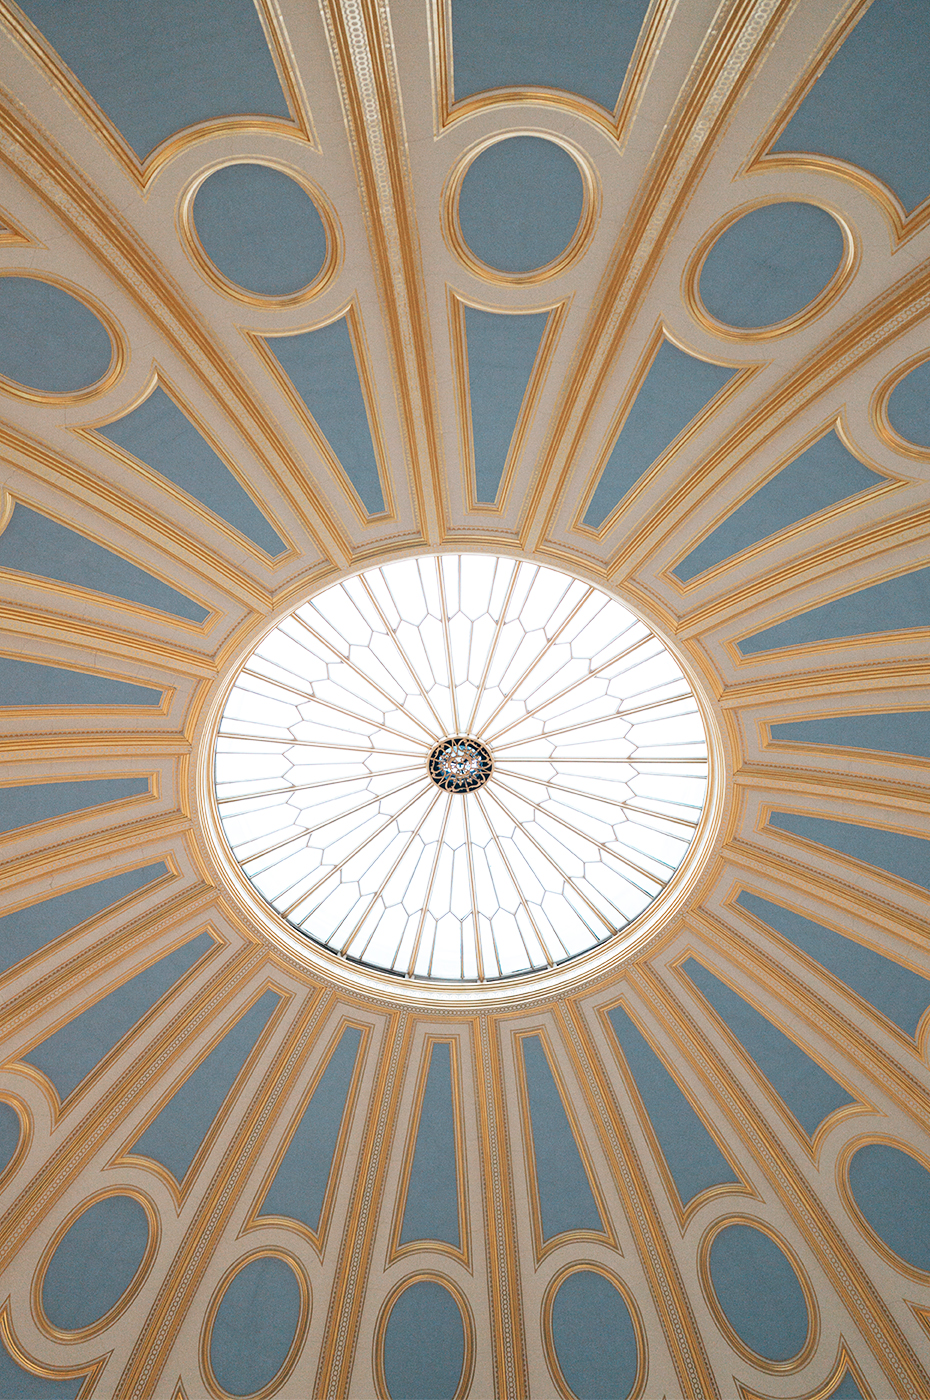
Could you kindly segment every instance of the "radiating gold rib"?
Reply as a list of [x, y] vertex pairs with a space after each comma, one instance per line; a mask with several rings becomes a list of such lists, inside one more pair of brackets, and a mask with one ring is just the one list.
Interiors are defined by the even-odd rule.
[[[419, 690], [436, 723], [438, 732], [437, 737], [442, 736], [445, 730], [445, 726], [423, 686], [416, 669], [408, 657], [404, 648], [396, 636], [396, 632], [385, 616], [365, 576], [361, 575], [360, 581], [385, 628], [386, 632]], [[383, 581], [383, 569], [379, 571]]]
[[[504, 602], [495, 626], [495, 630], [488, 651], [482, 675], [477, 687], [475, 699], [465, 732], [471, 733], [496, 650], [507, 616], [520, 571], [520, 566], [515, 564]], [[495, 578], [501, 562], [499, 559], [495, 567]], [[492, 579], [491, 593], [495, 584]]]
[[[523, 903], [523, 907], [532, 926], [548, 966], [552, 966], [553, 962], [546, 939], [542, 936], [522, 891], [521, 886], [515, 875], [502, 843], [486, 810], [479, 791], [475, 795], [507, 873]], [[521, 933], [521, 937], [530, 967], [535, 966]], [[563, 943], [562, 952], [568, 954]]]
[[515, 773], [498, 765], [494, 771], [498, 776], [504, 775], [524, 781], [533, 782], [549, 791], [556, 791], [579, 797], [587, 801], [597, 802], [627, 811], [632, 811], [639, 814], [660, 817], [665, 820], [693, 828], [697, 826], [697, 820], [668, 816], [663, 813], [656, 813], [624, 801], [617, 801], [591, 793], [568, 787], [553, 780], [540, 779], [530, 774]]
[[[485, 982], [484, 963], [478, 925], [478, 905], [474, 866], [473, 846], [469, 818], [469, 805], [466, 800], [463, 805], [463, 814], [467, 860], [472, 908], [473, 931], [475, 946], [479, 981]], [[494, 942], [494, 952], [497, 965], [498, 975], [502, 975], [502, 968], [497, 944], [492, 931], [492, 938]], [[462, 959], [462, 975], [464, 978], [464, 935], [460, 940]]]
[[[410, 832], [407, 840], [376, 891], [372, 896], [361, 917], [357, 919], [354, 929], [338, 950], [340, 954], [344, 954], [348, 945], [363, 926], [377, 900], [381, 897], [422, 828], [432, 813], [441, 794], [438, 788], [417, 826]], [[377, 930], [373, 929], [362, 950], [358, 955], [361, 960]]]
[[451, 642], [449, 630], [448, 608], [440, 560], [438, 556], [434, 560], [439, 595], [446, 661], [452, 710], [453, 724], [454, 733], [460, 733], [457, 698], [457, 688], [453, 666]]
[[412, 977], [422, 940], [422, 936], [429, 907], [435, 878], [442, 853], [446, 827], [453, 799], [450, 794], [446, 793], [447, 804], [443, 815], [435, 853], [421, 911], [410, 960], [408, 964], [407, 975]]
[[[375, 777], [394, 776], [400, 773], [422, 769], [422, 763], [392, 769], [379, 770], [376, 774], [368, 770], [340, 778], [325, 778], [310, 782], [232, 796], [217, 798], [217, 805], [221, 806], [250, 800], [311, 790], [321, 787], [333, 787], [351, 782], [370, 781]], [[225, 784], [217, 783], [218, 788]]]
[[[361, 713], [357, 710], [341, 706], [314, 693], [306, 693], [306, 703], [318, 705], [383, 730], [409, 742], [423, 742], [415, 737], [394, 728], [383, 721]], [[233, 694], [240, 689], [250, 695], [255, 695], [258, 699], [270, 697], [262, 697], [259, 692], [249, 690], [237, 681]], [[409, 712], [396, 704], [392, 708], [407, 716]], [[360, 705], [368, 703], [359, 697], [355, 697]]]
[[[631, 709], [619, 710], [611, 714], [599, 716], [554, 730], [540, 732], [522, 739], [511, 740], [511, 745], [516, 746], [539, 740], [549, 740], [564, 734], [574, 734], [581, 730], [627, 717], [644, 709], [649, 710], [668, 704], [694, 698], [690, 690], [686, 694], [672, 697], [646, 706], [641, 706]], [[697, 711], [696, 701], [694, 713]]]
[[[310, 896], [334, 874], [340, 873], [346, 865], [364, 850], [366, 845], [374, 841], [409, 809], [428, 788], [425, 783], [421, 791], [395, 813], [377, 830], [366, 838], [349, 854], [340, 858], [335, 866], [300, 895], [283, 913], [288, 919], [299, 905]], [[294, 882], [290, 887], [282, 892], [278, 899], [291, 891], [298, 882]]]
[[[321, 749], [336, 752], [348, 752], [356, 754], [403, 757], [409, 759], [416, 756], [408, 751], [370, 748], [365, 750], [358, 745], [337, 744], [321, 741], [289, 738], [285, 740], [270, 738], [266, 736], [247, 733], [231, 733], [221, 730], [217, 739], [272, 744], [280, 748], [302, 747]], [[426, 756], [424, 752], [424, 764]]]
[[[611, 848], [590, 835], [586, 834], [555, 812], [534, 804], [536, 811], [542, 816], [547, 816], [573, 834], [648, 880], [660, 889], [667, 882], [640, 867], [633, 861], [617, 853]], [[510, 788], [505, 783], [499, 782], [498, 785], [519, 801], [528, 802], [524, 796]], [[656, 857], [651, 858], [673, 873], [676, 867], [672, 866]], [[642, 890], [643, 893], [652, 894], [650, 890]], [[631, 882], [636, 888], [640, 888], [635, 881]]]
[[[483, 733], [513, 696], [525, 680], [548, 652], [557, 642], [559, 638], [575, 617], [580, 609], [596, 590], [590, 586], [568, 616], [541, 650], [535, 656], [530, 666], [524, 669], [506, 696], [502, 698], [499, 704], [489, 717], [482, 728]], [[608, 606], [610, 599], [605, 596], [604, 606]]]
[[525, 712], [520, 718], [505, 726], [483, 740], [487, 743], [495, 742], [512, 727], [537, 714], [548, 706], [555, 704], [576, 689], [587, 682], [594, 679], [603, 672], [633, 653], [650, 640], [657, 640], [650, 631], [644, 636], [594, 669], [589, 671], [582, 679], [572, 682], [560, 691]]

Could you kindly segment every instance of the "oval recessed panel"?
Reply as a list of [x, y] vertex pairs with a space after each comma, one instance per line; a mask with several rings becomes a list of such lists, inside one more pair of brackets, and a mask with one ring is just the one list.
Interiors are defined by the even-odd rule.
[[385, 1383], [392, 1400], [453, 1400], [460, 1385], [465, 1356], [465, 1329], [458, 1304], [448, 1289], [431, 1280], [421, 1280], [406, 1288], [395, 1301], [388, 1318], [383, 1337], [383, 1366]]
[[112, 361], [113, 347], [109, 334], [97, 316], [78, 299], [54, 284], [36, 278], [0, 275], [0, 374], [17, 384], [44, 394], [72, 394], [91, 387], [106, 375]]
[[4, 1101], [0, 1101], [0, 1175], [5, 1170], [16, 1154], [21, 1139], [22, 1125], [19, 1114], [12, 1105]]
[[772, 1362], [788, 1362], [803, 1352], [810, 1333], [810, 1319], [804, 1292], [793, 1266], [778, 1245], [762, 1231], [741, 1223], [734, 1223], [719, 1230], [712, 1243], [709, 1264], [711, 1280], [719, 1304], [730, 1326], [750, 1352]]
[[905, 441], [922, 448], [930, 448], [930, 359], [915, 367], [896, 384], [888, 400], [887, 409], [888, 418], [895, 432]]
[[42, 1282], [42, 1308], [51, 1325], [66, 1331], [75, 1331], [92, 1326], [114, 1309], [134, 1280], [143, 1262], [149, 1238], [149, 1220], [139, 1201], [127, 1195], [113, 1195], [97, 1201], [77, 1218], [62, 1237], [46, 1269]]
[[253, 162], [225, 166], [211, 174], [198, 189], [193, 206], [193, 220], [201, 246], [221, 274], [229, 281], [253, 294], [270, 297], [291, 296], [314, 282], [322, 270], [327, 256], [327, 232], [317, 208], [303, 187], [280, 170]]
[[818, 297], [836, 273], [844, 252], [844, 236], [835, 219], [818, 206], [793, 201], [767, 205], [749, 212], [726, 229], [709, 251], [700, 273], [699, 292], [706, 310], [722, 324], [741, 329], [762, 329], [793, 318]]
[[868, 1143], [857, 1150], [850, 1159], [848, 1170], [849, 1187], [856, 1205], [869, 1226], [892, 1252], [913, 1267], [930, 1273], [930, 1175], [922, 1164], [908, 1153], [887, 1143]]
[[613, 1400], [626, 1400], [635, 1384], [640, 1362], [637, 1338], [629, 1307], [617, 1287], [601, 1274], [591, 1269], [580, 1269], [563, 1280], [554, 1297], [551, 1310], [551, 1340], [563, 1378], [577, 1400], [599, 1400], [607, 1395]]
[[251, 1260], [235, 1274], [225, 1289], [215, 1314], [210, 1336], [210, 1362], [216, 1380], [225, 1391], [234, 1396], [249, 1396], [269, 1385], [284, 1365], [293, 1345], [301, 1315], [301, 1288], [293, 1267], [277, 1256], [262, 1256]]
[[583, 214], [584, 186], [579, 168], [568, 152], [554, 142], [534, 136], [515, 136], [499, 141], [481, 151], [471, 163], [462, 183], [458, 205], [459, 225], [463, 239], [475, 257], [491, 268], [514, 276], [535, 272], [557, 259], [571, 242]]

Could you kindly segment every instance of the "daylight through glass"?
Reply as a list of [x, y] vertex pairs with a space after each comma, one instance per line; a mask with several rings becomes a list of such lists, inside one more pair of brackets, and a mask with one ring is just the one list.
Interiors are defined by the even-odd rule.
[[228, 697], [216, 739], [216, 791], [225, 837], [246, 876], [265, 899], [298, 930], [337, 953], [406, 976], [483, 982], [558, 964], [613, 936], [644, 911], [678, 869], [693, 838], [706, 792], [707, 741], [696, 700], [679, 666], [653, 632], [607, 593], [558, 571], [484, 553], [420, 558], [375, 568], [326, 590], [281, 622], [250, 655]]

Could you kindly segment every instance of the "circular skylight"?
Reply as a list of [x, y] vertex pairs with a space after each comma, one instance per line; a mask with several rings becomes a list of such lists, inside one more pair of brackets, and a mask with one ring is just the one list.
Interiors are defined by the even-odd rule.
[[340, 955], [405, 977], [485, 982], [554, 966], [614, 937], [644, 911], [673, 877], [688, 851], [704, 805], [708, 759], [706, 733], [694, 694], [675, 660], [651, 629], [605, 592], [557, 570], [487, 554], [424, 557], [371, 569], [315, 596], [266, 635], [240, 670], [223, 710], [215, 750], [216, 797], [225, 837], [243, 873], [269, 904], [300, 932]]

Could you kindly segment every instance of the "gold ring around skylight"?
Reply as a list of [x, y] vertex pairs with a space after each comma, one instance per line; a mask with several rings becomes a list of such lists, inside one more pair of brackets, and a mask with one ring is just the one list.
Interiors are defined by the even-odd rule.
[[563, 982], [566, 974], [614, 960], [653, 931], [694, 885], [719, 820], [719, 745], [707, 702], [658, 632], [600, 587], [551, 567], [484, 552], [419, 556], [374, 567], [327, 586], [260, 636], [219, 696], [200, 771], [213, 813], [214, 847], [257, 920], [310, 963], [337, 964], [343, 981], [373, 974], [380, 988], [505, 990], [513, 978]]

